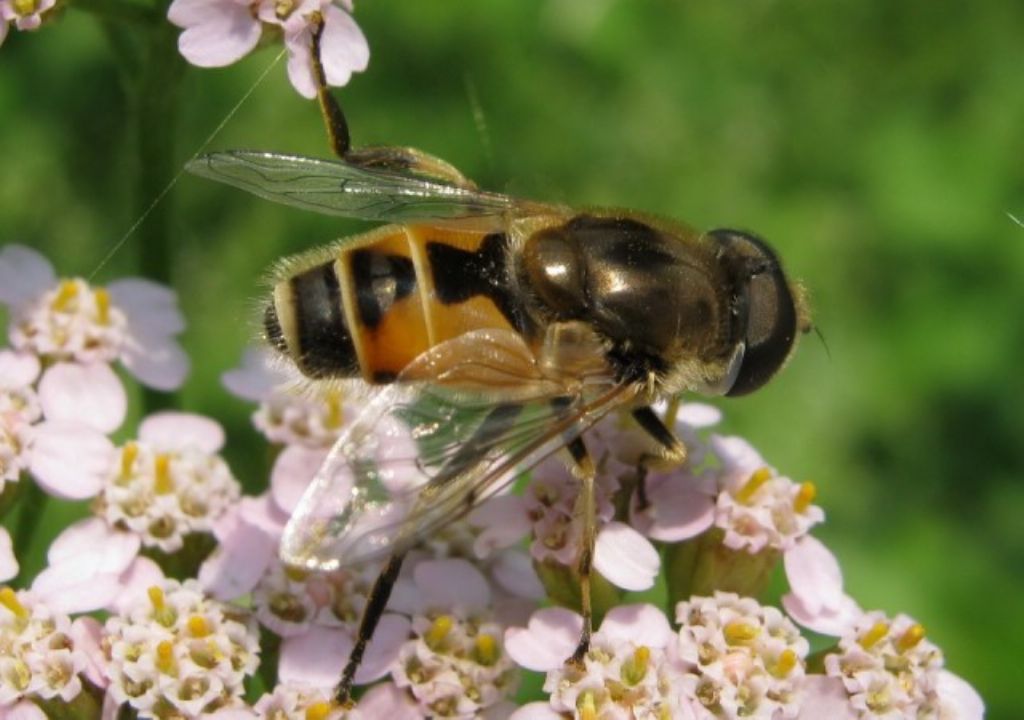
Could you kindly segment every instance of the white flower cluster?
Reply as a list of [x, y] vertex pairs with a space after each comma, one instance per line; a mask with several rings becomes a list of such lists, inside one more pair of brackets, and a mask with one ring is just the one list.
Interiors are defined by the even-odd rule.
[[543, 690], [550, 693], [550, 705], [552, 709], [578, 717], [606, 718], [675, 718], [681, 715], [680, 701], [682, 697], [678, 669], [673, 667], [664, 649], [630, 641], [612, 641], [598, 634], [584, 660], [582, 669], [567, 665], [563, 670], [548, 672]]
[[329, 573], [311, 573], [298, 569], [289, 568], [275, 558], [252, 592], [252, 601], [255, 614], [259, 622], [282, 637], [291, 637], [307, 632], [312, 624], [331, 627], [348, 626], [353, 632], [357, 627], [371, 587], [378, 569], [371, 567], [361, 572], [342, 570]]
[[724, 531], [724, 544], [733, 549], [756, 553], [768, 548], [784, 552], [792, 548], [797, 540], [807, 534], [812, 526], [824, 521], [824, 511], [812, 503], [815, 497], [815, 486], [808, 482], [799, 484], [768, 467], [753, 448], [742, 438], [713, 436], [711, 440], [711, 449], [721, 466], [712, 471], [719, 489], [715, 511], [715, 525]]
[[793, 623], [774, 607], [760, 605], [757, 601], [730, 593], [716, 593], [714, 597], [696, 597], [676, 605], [676, 620], [680, 624], [678, 654], [687, 667], [683, 683], [687, 695], [696, 699], [704, 709], [704, 717], [739, 717], [772, 719], [797, 717], [800, 707], [799, 688], [805, 673], [804, 660], [808, 652], [808, 644]]
[[518, 669], [503, 648], [504, 627], [489, 619], [486, 613], [475, 615], [461, 613], [443, 614], [433, 613], [429, 615], [415, 615], [412, 619], [412, 630], [415, 637], [404, 644], [391, 673], [398, 688], [408, 688], [423, 710], [432, 717], [469, 719], [478, 717], [482, 711], [515, 693], [519, 678]]
[[850, 697], [850, 703], [861, 718], [888, 717], [945, 718], [938, 690], [944, 662], [941, 650], [925, 638], [924, 628], [908, 616], [900, 615], [891, 620], [877, 610], [862, 615], [852, 629], [839, 640], [840, 652], [827, 655], [824, 662], [827, 674], [841, 679]]
[[347, 417], [340, 395], [337, 391], [326, 392], [323, 397], [312, 398], [279, 390], [264, 399], [253, 416], [254, 425], [272, 442], [287, 445], [300, 445], [312, 448], [329, 448], [337, 438]]
[[42, 356], [85, 363], [96, 362], [112, 362], [118, 358], [126, 338], [127, 319], [124, 313], [112, 303], [109, 292], [103, 288], [94, 288], [82, 279], [62, 280], [58, 286], [44, 293], [33, 302], [19, 308], [10, 328], [11, 343], [15, 348]]
[[126, 703], [145, 716], [172, 716], [197, 717], [201, 713], [232, 705], [243, 693], [243, 679], [258, 666], [258, 635], [255, 622], [240, 617], [227, 606], [205, 597], [196, 581], [165, 580], [162, 585], [150, 587], [147, 597], [138, 599], [120, 615], [111, 618], [105, 623], [110, 657], [107, 671], [110, 681], [109, 692], [117, 703]]
[[[30, 447], [32, 438], [32, 426], [42, 418], [42, 411], [36, 391], [30, 384], [31, 380], [25, 383], [9, 384], [10, 378], [0, 379], [0, 493], [3, 489], [6, 482], [18, 481], [21, 471], [28, 467]], [[13, 361], [14, 355], [6, 352], [4, 357]], [[31, 373], [33, 377], [38, 371], [38, 363], [35, 362], [35, 371]], [[0, 366], [6, 371], [7, 362], [0, 362]], [[35, 361], [31, 356], [27, 356], [30, 362]]]
[[128, 442], [118, 453], [118, 459], [100, 495], [100, 514], [112, 526], [127, 528], [141, 537], [144, 545], [158, 548], [165, 552], [174, 552], [182, 547], [185, 535], [195, 532], [211, 532], [214, 523], [240, 495], [240, 487], [227, 465], [218, 455], [209, 454], [195, 447], [187, 447], [161, 452], [146, 442]]
[[58, 698], [66, 703], [77, 696], [83, 687], [79, 674], [85, 669], [86, 659], [84, 653], [76, 649], [72, 636], [72, 623], [67, 615], [51, 611], [45, 603], [35, 602], [31, 594], [23, 591], [16, 592], [6, 587], [0, 590], [0, 709], [27, 697], [34, 697], [46, 700]]

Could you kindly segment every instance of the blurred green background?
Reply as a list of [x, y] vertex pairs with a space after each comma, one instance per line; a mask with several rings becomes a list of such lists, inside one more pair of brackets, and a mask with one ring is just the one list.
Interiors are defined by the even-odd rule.
[[[775, 245], [793, 275], [804, 279], [827, 346], [810, 336], [786, 371], [761, 393], [723, 404], [728, 430], [746, 435], [781, 472], [817, 483], [829, 521], [817, 532], [840, 556], [849, 590], [865, 607], [913, 614], [946, 652], [948, 665], [980, 689], [992, 718], [1021, 718], [1019, 657], [1024, 645], [1024, 231], [1006, 213], [1024, 216], [1024, 4], [1004, 1], [676, 2], [665, 0], [498, 0], [441, 3], [362, 1], [355, 15], [371, 43], [371, 66], [341, 93], [358, 144], [409, 144], [448, 159], [487, 188], [577, 204], [616, 205], [673, 216], [701, 228], [732, 226], [757, 230]], [[18, 241], [44, 251], [65, 275], [90, 275], [147, 202], [204, 140], [270, 63], [278, 50], [264, 50], [225, 70], [185, 69], [179, 90], [142, 72], [143, 91], [162, 102], [140, 131], [173, 162], [149, 167], [139, 182], [139, 123], [122, 81], [140, 76], [107, 42], [126, 33], [74, 8], [36, 34], [12, 32], [0, 50], [0, 243]], [[99, 282], [164, 264], [158, 240], [161, 221], [171, 230], [170, 275], [190, 324], [183, 340], [196, 366], [176, 404], [220, 419], [230, 431], [229, 460], [249, 489], [260, 488], [264, 449], [249, 426], [249, 406], [224, 392], [218, 376], [236, 363], [249, 339], [263, 272], [277, 258], [364, 227], [272, 205], [232, 189], [187, 176], [96, 277]], [[280, 62], [211, 144], [213, 148], [253, 148], [323, 155], [328, 152], [316, 107], [293, 92]], [[177, 112], [181, 123], [164, 137], [165, 121]]]

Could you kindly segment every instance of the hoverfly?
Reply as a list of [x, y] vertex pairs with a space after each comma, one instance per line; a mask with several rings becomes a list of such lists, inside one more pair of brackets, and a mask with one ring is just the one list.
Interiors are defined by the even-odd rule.
[[[567, 447], [580, 482], [579, 507], [584, 524], [579, 564], [584, 630], [573, 660], [581, 660], [589, 645], [591, 607], [589, 589], [595, 530], [594, 467], [581, 435], [612, 411], [627, 411], [652, 438], [651, 465], [681, 463], [686, 450], [649, 406], [687, 391], [739, 396], [756, 390], [781, 370], [809, 323], [800, 288], [787, 280], [776, 254], [757, 235], [725, 228], [702, 233], [672, 222], [622, 210], [581, 210], [480, 190], [444, 161], [408, 148], [351, 149], [342, 109], [326, 90], [315, 39], [313, 55], [321, 105], [340, 162], [265, 152], [232, 151], [202, 156], [188, 166], [193, 172], [284, 204], [315, 212], [392, 223], [283, 262], [263, 317], [266, 341], [314, 382], [351, 381], [371, 390], [369, 402], [336, 443], [287, 526], [280, 551], [286, 563], [316, 570], [387, 560], [370, 596], [338, 694], [347, 701], [359, 661], [382, 613], [405, 554], [427, 536], [503, 489], [518, 473]], [[419, 481], [395, 490], [411, 474]]]

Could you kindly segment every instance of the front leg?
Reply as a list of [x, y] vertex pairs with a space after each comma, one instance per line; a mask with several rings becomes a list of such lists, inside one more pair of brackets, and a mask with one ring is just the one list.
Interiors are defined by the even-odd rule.
[[638, 424], [657, 445], [657, 452], [642, 454], [639, 459], [637, 471], [637, 498], [639, 509], [644, 510], [649, 506], [646, 490], [646, 475], [651, 470], [670, 470], [683, 464], [688, 456], [685, 446], [655, 413], [648, 405], [632, 410], [632, 415]]
[[578, 567], [581, 595], [581, 614], [583, 618], [583, 626], [577, 647], [567, 663], [582, 667], [584, 658], [589, 650], [592, 632], [591, 578], [596, 532], [595, 466], [582, 439], [578, 437], [567, 445], [574, 462], [574, 473], [581, 482], [581, 489], [576, 509], [583, 521], [582, 540]]

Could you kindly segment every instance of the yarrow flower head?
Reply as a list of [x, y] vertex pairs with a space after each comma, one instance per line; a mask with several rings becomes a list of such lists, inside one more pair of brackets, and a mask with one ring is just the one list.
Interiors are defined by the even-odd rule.
[[265, 351], [250, 349], [245, 353], [240, 367], [224, 373], [221, 379], [229, 391], [241, 398], [260, 403], [253, 416], [253, 424], [270, 442], [283, 445], [295, 445], [314, 450], [328, 450], [338, 437], [346, 422], [354, 416], [355, 409], [345, 402], [340, 392], [334, 388], [316, 396], [296, 391], [286, 375], [276, 369], [271, 358]]
[[669, 654], [674, 635], [668, 621], [658, 609], [650, 605], [624, 605], [611, 610], [591, 640], [591, 647], [580, 664], [568, 664], [564, 661], [574, 651], [582, 625], [582, 618], [574, 612], [557, 607], [538, 610], [531, 618], [527, 628], [510, 628], [506, 633], [507, 650], [519, 664], [531, 670], [547, 672], [543, 689], [550, 694], [549, 703], [531, 703], [513, 714], [513, 720], [572, 717], [599, 720], [618, 718], [650, 718], [660, 720], [683, 717], [681, 674]]
[[169, 20], [184, 30], [179, 39], [179, 50], [190, 63], [203, 67], [220, 67], [236, 62], [255, 48], [266, 31], [276, 31], [282, 34], [288, 54], [288, 74], [294, 88], [306, 98], [315, 98], [316, 90], [312, 67], [311, 46], [315, 24], [322, 20], [323, 28], [321, 43], [323, 67], [328, 85], [341, 86], [347, 83], [352, 73], [364, 70], [368, 64], [369, 50], [365, 37], [351, 16], [352, 6], [350, 1], [320, 0], [174, 0], [168, 11]]
[[112, 526], [128, 530], [139, 535], [144, 545], [168, 552], [178, 551], [189, 533], [211, 532], [214, 523], [239, 496], [240, 487], [224, 461], [217, 454], [223, 443], [223, 431], [214, 421], [195, 415], [167, 412], [151, 416], [141, 424], [138, 441], [129, 442], [117, 450], [98, 500], [98, 514]]
[[29, 592], [13, 590], [4, 586], [0, 591], [0, 717], [24, 699], [47, 700], [57, 699], [67, 704], [82, 691], [81, 675], [87, 668], [87, 655], [76, 643], [77, 629], [67, 615], [55, 612]]
[[84, 365], [119, 361], [144, 384], [159, 390], [174, 389], [181, 385], [188, 371], [188, 360], [174, 337], [182, 331], [184, 324], [173, 291], [147, 280], [129, 279], [114, 282], [105, 287], [95, 287], [81, 279], [58, 280], [49, 262], [35, 250], [17, 245], [9, 245], [0, 250], [0, 302], [9, 306], [12, 315], [9, 335], [13, 349], [34, 354], [49, 361], [68, 361]]
[[5, 350], [0, 352], [0, 493], [7, 483], [17, 481], [22, 470], [28, 467], [32, 436], [32, 426], [42, 418], [42, 407], [33, 384], [40, 371], [39, 361], [33, 354], [15, 353]]
[[679, 625], [678, 656], [685, 666], [683, 688], [700, 710], [697, 717], [716, 718], [796, 718], [800, 708], [800, 689], [805, 670], [804, 662], [808, 652], [808, 644], [794, 624], [777, 609], [731, 593], [717, 593], [712, 597], [697, 597], [677, 605], [676, 618]]
[[57, 0], [0, 0], [0, 44], [4, 40], [9, 24], [13, 24], [18, 29], [24, 31], [38, 29], [42, 23], [44, 14], [55, 6]]
[[107, 642], [109, 646], [109, 692], [118, 703], [125, 703], [146, 716], [198, 718], [201, 714], [235, 704], [242, 696], [244, 678], [255, 670], [258, 664], [258, 636], [255, 623], [230, 607], [205, 597], [195, 581], [166, 580], [162, 585], [151, 587], [145, 597], [139, 598], [122, 613], [109, 619], [106, 624]]
[[518, 671], [503, 646], [504, 628], [493, 619], [490, 608], [491, 592], [486, 580], [473, 566], [462, 559], [422, 561], [413, 570], [415, 588], [411, 629], [413, 637], [404, 644], [391, 671], [397, 687], [407, 689], [425, 715], [438, 718], [475, 718], [492, 710], [513, 694], [518, 684]]

